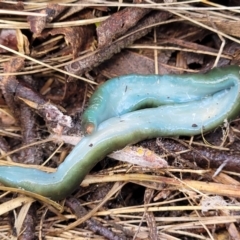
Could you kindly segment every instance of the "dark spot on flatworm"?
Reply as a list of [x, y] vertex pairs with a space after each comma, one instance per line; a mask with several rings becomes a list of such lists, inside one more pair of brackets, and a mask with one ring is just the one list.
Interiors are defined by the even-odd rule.
[[127, 85], [125, 88], [125, 93], [127, 90]]
[[90, 147], [94, 146], [93, 145], [92, 142], [89, 146]]
[[192, 127], [198, 127], [198, 125], [196, 124], [192, 124]]
[[124, 122], [124, 120], [120, 120], [120, 122]]

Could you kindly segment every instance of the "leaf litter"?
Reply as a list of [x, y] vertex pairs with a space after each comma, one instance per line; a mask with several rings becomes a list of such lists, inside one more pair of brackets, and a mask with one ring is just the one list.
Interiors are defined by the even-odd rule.
[[[49, 171], [54, 171], [71, 149], [71, 145], [65, 144], [58, 149], [58, 142], [62, 142], [65, 136], [80, 135], [81, 115], [91, 95], [98, 85], [110, 78], [132, 73], [149, 74], [157, 73], [161, 74], [191, 72], [206, 72], [213, 67], [239, 63], [239, 17], [240, 10], [238, 1], [229, 1], [227, 6], [220, 5], [220, 1], [176, 1], [116, 2], [100, 1], [88, 2], [65, 0], [58, 4], [47, 3], [41, 1], [15, 2], [2, 0], [0, 10], [0, 52], [1, 56], [0, 79], [0, 133], [1, 164], [20, 165], [24, 163], [40, 165], [51, 156], [46, 166], [34, 166]], [[34, 237], [50, 239], [57, 237], [63, 239], [157, 239], [215, 239], [226, 238], [239, 239], [239, 191], [239, 120], [233, 122], [202, 137], [148, 140], [118, 152], [120, 162], [112, 161], [109, 157], [98, 164], [82, 183], [80, 188], [71, 196], [64, 201], [57, 203], [33, 194], [0, 186], [1, 192], [0, 218], [1, 224], [0, 230], [1, 238], [17, 237], [21, 239], [34, 239]], [[128, 152], [127, 160], [139, 156], [144, 163], [162, 161], [170, 168], [157, 168], [121, 162], [124, 155]], [[48, 140], [52, 133], [58, 141]]]

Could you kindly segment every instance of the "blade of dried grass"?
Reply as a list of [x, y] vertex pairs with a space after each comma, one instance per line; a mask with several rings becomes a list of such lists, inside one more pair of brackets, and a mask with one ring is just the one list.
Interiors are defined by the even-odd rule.
[[[24, 195], [29, 196], [35, 201], [35, 199], [39, 200], [41, 202], [45, 203], [46, 205], [50, 205], [57, 209], [61, 212], [63, 211], [63, 207], [59, 204], [56, 202], [37, 194], [23, 190], [24, 189], [12, 188], [8, 187], [0, 186], [0, 190], [4, 191], [8, 191], [24, 194]], [[1, 216], [1, 211], [0, 214]], [[1, 204], [0, 206], [1, 208]], [[19, 206], [21, 206], [20, 204]]]
[[[171, 47], [157, 46], [143, 45], [135, 44], [137, 45], [132, 45], [127, 48], [132, 49], [145, 49], [162, 50], [172, 50], [190, 52], [196, 53], [209, 55], [212, 56], [218, 56], [219, 54], [218, 53], [214, 53], [212, 52], [199, 50], [191, 49], [176, 47]], [[228, 55], [222, 54], [219, 56], [223, 58], [230, 59], [230, 61], [233, 57]]]
[[240, 197], [240, 186], [236, 185], [228, 184], [223, 184], [211, 182], [205, 182], [193, 180], [183, 180], [179, 181], [178, 179], [168, 178], [169, 177], [156, 176], [144, 174], [115, 174], [117, 175], [109, 176], [102, 176], [96, 175], [92, 176], [87, 176], [81, 185], [85, 186], [94, 183], [105, 182], [109, 182], [124, 181], [133, 182], [141, 184], [141, 181], [146, 181], [158, 183], [162, 183], [171, 185], [176, 186], [181, 190], [192, 189], [196, 189], [197, 191], [201, 191], [202, 193], [206, 193], [226, 196], [233, 197]]
[[[139, 212], [144, 213], [145, 211], [145, 207], [135, 207], [128, 208], [130, 207], [124, 208], [125, 207], [122, 208], [112, 209], [104, 211], [100, 211], [96, 213], [95, 212], [95, 216], [105, 216], [119, 214], [124, 214], [129, 213], [127, 214], [141, 213]], [[148, 211], [157, 212], [165, 212], [172, 211], [170, 212], [179, 211], [200, 211], [202, 210], [202, 206], [163, 206], [159, 207], [150, 207], [149, 206]], [[210, 210], [229, 210], [238, 211], [240, 210], [240, 206], [224, 206], [218, 205], [220, 206], [216, 206]], [[215, 219], [207, 221], [207, 224], [211, 224], [216, 223], [216, 220]], [[239, 220], [240, 218], [240, 216], [238, 215], [234, 217], [236, 217], [236, 222], [238, 218]], [[225, 220], [220, 221], [219, 219], [219, 223], [221, 223], [225, 221]], [[199, 222], [199, 226], [201, 226], [202, 228], [202, 226]], [[232, 220], [228, 220], [231, 222], [232, 222]], [[205, 219], [201, 220], [204, 221], [204, 220]]]
[[35, 16], [44, 17], [48, 15], [43, 13], [29, 12], [20, 11], [8, 10], [0, 9], [0, 14], [15, 15], [20, 16], [18, 15], [27, 16]]
[[[32, 204], [32, 202], [30, 201], [28, 202], [27, 202], [23, 204], [22, 205], [18, 215], [16, 219], [15, 218], [15, 222], [14, 227], [16, 228], [16, 232], [18, 235], [22, 235], [21, 234], [20, 232], [26, 216], [27, 215], [30, 208]], [[23, 229], [22, 231], [24, 231]]]
[[31, 203], [35, 201], [33, 198], [29, 197], [19, 197], [15, 198], [1, 204], [0, 207], [0, 215], [2, 215], [23, 205], [24, 204]]

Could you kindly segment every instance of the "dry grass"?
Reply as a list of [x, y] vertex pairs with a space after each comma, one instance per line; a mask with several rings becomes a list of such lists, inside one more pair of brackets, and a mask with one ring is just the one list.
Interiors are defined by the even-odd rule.
[[[7, 218], [7, 212], [13, 211], [16, 231], [21, 229], [21, 225], [28, 210], [35, 198], [40, 202], [41, 206], [37, 211], [37, 227], [36, 232], [39, 239], [105, 239], [78, 225], [91, 217], [98, 219], [103, 225], [113, 229], [115, 223], [125, 229], [136, 232], [138, 239], [147, 239], [149, 230], [143, 214], [147, 211], [155, 213], [155, 219], [160, 239], [182, 239], [184, 235], [187, 239], [220, 239], [220, 236], [234, 236], [239, 229], [240, 211], [240, 205], [237, 199], [240, 198], [240, 182], [236, 180], [240, 174], [235, 172], [223, 172], [209, 182], [202, 182], [200, 177], [207, 173], [211, 175], [215, 174], [209, 170], [203, 170], [175, 169], [158, 171], [158, 175], [167, 175], [167, 177], [156, 176], [148, 173], [151, 171], [142, 169], [140, 174], [120, 174], [133, 170], [127, 165], [121, 165], [116, 169], [104, 170], [104, 174], [90, 175], [82, 182], [82, 186], [106, 182], [114, 183], [107, 195], [99, 202], [92, 202], [84, 203], [92, 210], [82, 218], [76, 219], [75, 215], [64, 209], [64, 202], [56, 203], [42, 197], [28, 193], [9, 200], [12, 192], [24, 193], [24, 190], [1, 187], [2, 193], [0, 199], [9, 199], [0, 205], [1, 224], [0, 229], [0, 239], [10, 239], [9, 231], [11, 231]], [[239, 44], [240, 28], [240, 7], [226, 7], [207, 1], [189, 1], [158, 4], [149, 1], [145, 4], [134, 4], [118, 2], [98, 1], [87, 1], [83, 4], [87, 6], [130, 7], [143, 7], [157, 9], [164, 9], [172, 13], [177, 18], [170, 21], [184, 21], [212, 31], [218, 35], [222, 43], [218, 53], [199, 51], [199, 53], [214, 56], [216, 65], [220, 58], [231, 59], [233, 57], [222, 53], [227, 39]], [[76, 76], [61, 69], [64, 65], [72, 62], [72, 55], [61, 56], [49, 54], [48, 58], [41, 60], [40, 53], [36, 54], [34, 58], [23, 52], [15, 51], [0, 44], [0, 47], [5, 49], [9, 52], [1, 56], [0, 63], [8, 62], [11, 57], [16, 55], [26, 58], [25, 68], [20, 72], [13, 75], [20, 75], [37, 74], [41, 76], [56, 76], [64, 82], [64, 74], [75, 77], [80, 80], [95, 84], [92, 80], [81, 76]], [[103, 204], [115, 198], [128, 181], [133, 183], [156, 190], [155, 201], [154, 203], [135, 206], [104, 209]], [[26, 21], [26, 15], [41, 15], [33, 11], [44, 9], [50, 1], [24, 1], [26, 12], [0, 10], [0, 14], [11, 14], [11, 18], [7, 17], [0, 17], [0, 29], [29, 29], [29, 25]], [[48, 23], [46, 28], [53, 28], [86, 25], [103, 21], [107, 18], [103, 17], [89, 20], [69, 21], [64, 21], [60, 23]], [[155, 46], [144, 44], [133, 44], [129, 49], [148, 49], [154, 52], [169, 50], [179, 50], [192, 53], [192, 49]], [[7, 130], [0, 130], [0, 134], [8, 137], [19, 138], [19, 128], [14, 128]], [[187, 173], [190, 177], [193, 173], [197, 180], [182, 180], [181, 175]], [[74, 6], [74, 1], [70, 0], [66, 1], [56, 1], [63, 6]], [[202, 2], [209, 6], [202, 9], [196, 8], [193, 3]], [[12, 152], [8, 154], [2, 153], [2, 159], [1, 164], [5, 164], [6, 158], [11, 156]], [[83, 54], [82, 59], [88, 54], [97, 52], [98, 50], [87, 49]], [[58, 41], [62, 36], [54, 37], [44, 43], [46, 45], [51, 41]], [[44, 56], [53, 50], [45, 48]], [[0, 67], [0, 76], [4, 76], [3, 69]], [[16, 214], [15, 209], [21, 207], [20, 213]], [[1, 3], [15, 3], [15, 1], [3, 1]], [[170, 22], [166, 21], [155, 25], [163, 25]], [[50, 171], [55, 171], [47, 167], [43, 169]], [[111, 218], [111, 226], [106, 218]], [[166, 195], [168, 200], [164, 200], [164, 192]], [[168, 186], [163, 188], [162, 183]], [[220, 233], [216, 229], [221, 229]], [[49, 215], [49, 212], [55, 213]], [[167, 214], [158, 214], [162, 212]], [[54, 49], [56, 53], [58, 49]], [[3, 110], [5, 106], [1, 106]]]

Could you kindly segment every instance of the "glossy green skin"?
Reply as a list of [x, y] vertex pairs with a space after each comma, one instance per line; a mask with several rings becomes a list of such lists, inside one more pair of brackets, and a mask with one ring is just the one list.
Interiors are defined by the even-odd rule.
[[93, 127], [93, 132], [97, 129], [98, 125], [102, 122], [112, 117], [120, 116], [126, 113], [141, 109], [166, 105], [177, 104], [187, 102], [198, 101], [221, 90], [229, 88], [233, 83], [230, 81], [225, 79], [230, 73], [238, 74], [238, 67], [232, 65], [231, 67], [214, 69], [206, 74], [194, 74], [172, 75], [128, 75], [115, 78], [109, 80], [98, 88], [92, 96], [89, 102], [89, 106], [84, 113], [82, 119], [82, 127], [85, 134], [90, 133], [86, 130], [89, 125]]
[[[163, 136], [172, 136], [181, 135], [190, 136], [211, 130], [222, 124], [224, 120], [233, 118], [240, 112], [240, 84], [239, 67], [229, 67], [221, 69], [216, 69], [205, 75], [175, 76], [180, 81], [172, 86], [173, 76], [160, 76], [168, 87], [161, 85], [167, 93], [163, 99], [167, 100], [170, 95], [173, 100], [173, 104], [164, 105], [159, 107], [140, 110], [131, 112], [135, 110], [135, 106], [139, 106], [139, 97], [134, 94], [125, 99], [125, 104], [120, 104], [123, 98], [123, 94], [120, 90], [119, 80], [111, 80], [102, 86], [93, 97], [94, 107], [90, 106], [86, 112], [90, 115], [90, 119], [96, 120], [98, 127], [94, 133], [83, 138], [67, 157], [64, 162], [60, 165], [55, 173], [47, 173], [39, 170], [17, 167], [8, 167], [4, 166], [0, 167], [0, 182], [7, 186], [22, 188], [56, 200], [62, 199], [73, 192], [96, 163], [102, 159], [108, 154], [125, 146], [145, 139]], [[135, 93], [146, 96], [145, 91], [150, 94], [156, 90], [159, 86], [159, 82], [151, 80], [159, 77], [159, 76], [151, 76], [145, 77], [131, 74], [131, 78], [127, 76], [123, 77], [124, 89], [127, 83], [128, 91], [132, 80], [135, 84], [138, 79]], [[108, 94], [110, 90], [106, 91], [105, 88], [108, 88], [111, 83], [112, 93], [117, 90], [119, 97], [114, 96], [115, 102], [109, 102], [105, 105], [105, 98], [109, 98]], [[107, 114], [105, 115], [108, 119], [99, 124], [100, 121], [98, 116], [103, 104]], [[115, 111], [115, 115], [111, 109], [117, 109], [117, 106], [124, 106], [119, 108], [120, 113]], [[153, 101], [146, 101], [145, 105], [151, 106]], [[150, 84], [145, 86], [145, 81], [154, 81]], [[165, 82], [165, 78], [171, 80]], [[84, 117], [88, 119], [88, 114]], [[179, 96], [176, 98], [174, 93]], [[100, 102], [96, 102], [98, 98]], [[120, 114], [122, 110], [124, 114]], [[134, 99], [137, 99], [137, 104]], [[153, 99], [149, 97], [146, 99]]]

